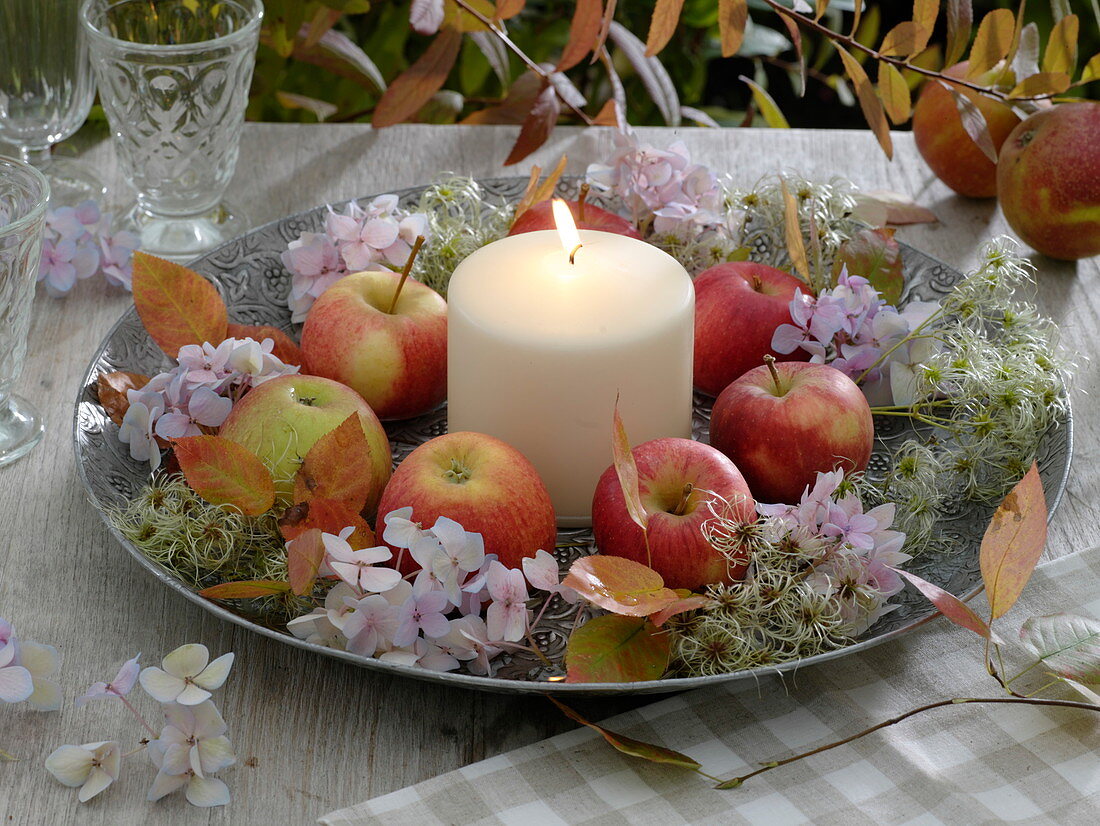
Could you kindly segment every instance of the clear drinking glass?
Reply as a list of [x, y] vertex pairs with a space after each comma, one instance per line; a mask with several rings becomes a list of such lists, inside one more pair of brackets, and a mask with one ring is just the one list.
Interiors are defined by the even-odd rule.
[[0, 0], [0, 140], [18, 147], [25, 162], [33, 164], [50, 177], [54, 204], [75, 204], [88, 198], [100, 198], [106, 193], [102, 182], [83, 162], [63, 157], [50, 157], [50, 146], [73, 134], [85, 121], [94, 97], [95, 87], [87, 52], [87, 44], [79, 20], [79, 0]]
[[32, 166], [13, 159], [0, 157], [0, 466], [13, 462], [32, 449], [42, 436], [43, 426], [40, 415], [33, 405], [10, 392], [22, 369], [41, 252], [45, 212], [50, 195], [50, 187], [44, 175]]
[[261, 0], [85, 0], [80, 15], [88, 37], [102, 104], [111, 127], [122, 172], [137, 192], [137, 203], [129, 214], [141, 235], [141, 249], [163, 257], [186, 260], [212, 248], [248, 228], [242, 213], [221, 200], [235, 169], [263, 8]]

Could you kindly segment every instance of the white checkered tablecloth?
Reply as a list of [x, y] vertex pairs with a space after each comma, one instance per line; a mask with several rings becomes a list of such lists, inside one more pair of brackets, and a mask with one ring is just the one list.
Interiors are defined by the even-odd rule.
[[[1064, 826], [1100, 823], [1100, 716], [1077, 710], [1014, 705], [970, 705], [938, 709], [825, 753], [755, 777], [738, 790], [715, 791], [707, 779], [681, 769], [630, 758], [616, 751], [585, 727], [324, 816], [320, 822], [332, 826], [463, 824], [625, 824], [740, 823], [785, 826], [796, 824], [908, 824], [1049, 823]], [[607, 727], [635, 738], [671, 747], [697, 759], [708, 773], [725, 778], [750, 771], [750, 765], [834, 741], [915, 706], [951, 696], [998, 696], [998, 688], [982, 667], [980, 639], [940, 618], [890, 644], [757, 685], [718, 686], [676, 696], [604, 721]], [[1100, 547], [1046, 564], [1038, 570], [1017, 607], [1002, 622], [1001, 636], [1009, 637], [1027, 616], [1065, 611], [1100, 617]]]

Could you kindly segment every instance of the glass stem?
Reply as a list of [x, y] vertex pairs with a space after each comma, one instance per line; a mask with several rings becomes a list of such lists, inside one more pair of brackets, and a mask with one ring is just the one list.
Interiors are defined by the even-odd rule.
[[24, 162], [39, 168], [48, 162], [50, 158], [50, 147], [48, 144], [42, 147], [21, 146], [21, 158]]

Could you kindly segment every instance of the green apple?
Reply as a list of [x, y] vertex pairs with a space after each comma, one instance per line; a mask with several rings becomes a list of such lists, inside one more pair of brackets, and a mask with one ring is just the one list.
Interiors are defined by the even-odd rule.
[[293, 493], [295, 476], [306, 454], [321, 437], [338, 427], [351, 415], [357, 413], [371, 453], [371, 465], [361, 470], [372, 477], [371, 493], [363, 510], [368, 517], [374, 514], [383, 490], [391, 475], [391, 453], [387, 436], [379, 420], [370, 407], [354, 390], [333, 380], [309, 375], [289, 375], [270, 380], [251, 390], [236, 404], [218, 434], [238, 443], [255, 453], [273, 473], [278, 500], [289, 504]]

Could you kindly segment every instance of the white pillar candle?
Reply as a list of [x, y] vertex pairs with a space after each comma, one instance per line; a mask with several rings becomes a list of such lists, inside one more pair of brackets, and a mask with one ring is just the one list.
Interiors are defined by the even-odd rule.
[[558, 232], [549, 229], [508, 237], [474, 252], [455, 269], [448, 290], [448, 411], [450, 431], [486, 432], [516, 447], [534, 464], [550, 492], [560, 527], [590, 525], [592, 497], [599, 477], [610, 464], [613, 411], [617, 395], [625, 426], [633, 445], [659, 437], [691, 436], [694, 293], [690, 276], [676, 260], [653, 245], [621, 235], [583, 229], [572, 263]]

